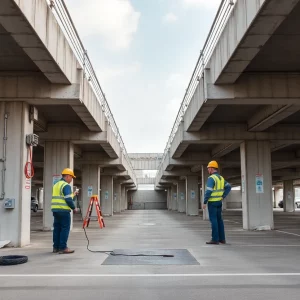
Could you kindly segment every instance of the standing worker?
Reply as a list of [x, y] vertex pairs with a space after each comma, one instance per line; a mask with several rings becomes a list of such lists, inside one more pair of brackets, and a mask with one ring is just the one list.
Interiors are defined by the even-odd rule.
[[224, 200], [231, 191], [231, 187], [229, 183], [218, 173], [218, 163], [215, 161], [210, 161], [207, 167], [210, 175], [207, 181], [206, 191], [204, 199], [203, 210], [206, 209], [208, 202], [208, 206], [209, 216], [210, 220], [212, 229], [212, 237], [210, 241], [205, 244], [217, 244], [221, 243], [226, 244], [224, 225], [222, 217], [222, 200]]
[[[53, 241], [53, 253], [66, 254], [74, 253], [74, 250], [72, 250], [67, 247], [67, 243], [69, 235], [71, 222], [71, 217], [70, 213], [72, 209], [75, 214], [77, 211], [74, 204], [74, 196], [70, 184], [75, 176], [73, 170], [67, 168], [62, 171], [62, 177], [53, 187], [51, 209], [53, 213], [54, 220]], [[77, 190], [74, 194], [77, 195], [78, 191]]]

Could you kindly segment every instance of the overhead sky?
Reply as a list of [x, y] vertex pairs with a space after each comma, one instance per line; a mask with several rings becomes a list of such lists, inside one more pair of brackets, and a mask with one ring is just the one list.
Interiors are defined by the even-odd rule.
[[214, 18], [221, 0], [66, 0], [66, 3], [84, 45], [87, 50], [99, 80], [122, 136], [128, 153], [159, 153], [163, 152], [193, 70]]

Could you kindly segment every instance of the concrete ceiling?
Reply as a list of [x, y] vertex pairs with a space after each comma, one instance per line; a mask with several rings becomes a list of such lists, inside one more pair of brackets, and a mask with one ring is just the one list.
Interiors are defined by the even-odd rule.
[[245, 71], [250, 72], [298, 72], [300, 71], [300, 61], [299, 57], [300, 53], [300, 3], [298, 3], [292, 12], [287, 18], [279, 27], [257, 55], [248, 66]]
[[38, 68], [27, 55], [23, 50], [15, 41], [7, 31], [0, 24], [0, 71], [29, 71], [40, 72]]

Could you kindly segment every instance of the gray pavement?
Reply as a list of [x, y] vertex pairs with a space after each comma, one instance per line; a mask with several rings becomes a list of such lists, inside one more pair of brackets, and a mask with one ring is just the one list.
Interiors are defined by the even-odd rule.
[[69, 255], [52, 254], [52, 232], [41, 232], [42, 213], [32, 214], [32, 244], [22, 249], [0, 249], [0, 255], [19, 254], [28, 255], [30, 261], [23, 265], [0, 267], [0, 299], [83, 299], [84, 297], [106, 299], [186, 299], [281, 299], [285, 297], [292, 299], [299, 299], [300, 285], [300, 266], [299, 262], [300, 246], [300, 213], [283, 213], [279, 211], [274, 212], [276, 230], [269, 232], [265, 231], [257, 232], [243, 230], [241, 224], [241, 210], [232, 210], [224, 212], [224, 216], [228, 245], [209, 246], [204, 243], [210, 238], [210, 224], [199, 217], [189, 217], [175, 212], [153, 210], [149, 211], [127, 211], [110, 218], [105, 218], [106, 228], [99, 229], [95, 220], [87, 231], [90, 240], [90, 248], [96, 250], [133, 249], [187, 249], [198, 261], [200, 265], [101, 265], [108, 256], [104, 254], [87, 252], [86, 241], [79, 216], [75, 216], [74, 229], [70, 235], [69, 246], [76, 250], [75, 254]]

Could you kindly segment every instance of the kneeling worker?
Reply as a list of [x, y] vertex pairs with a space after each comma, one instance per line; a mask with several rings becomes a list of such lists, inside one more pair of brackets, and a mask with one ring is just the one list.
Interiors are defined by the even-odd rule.
[[211, 161], [207, 167], [210, 175], [207, 181], [206, 191], [204, 199], [203, 210], [207, 208], [206, 207], [208, 202], [208, 208], [212, 231], [212, 237], [210, 241], [205, 244], [217, 244], [221, 243], [226, 244], [224, 225], [222, 217], [222, 200], [224, 200], [231, 191], [231, 187], [229, 183], [225, 181], [222, 176], [218, 174], [218, 163], [215, 161]]
[[[70, 184], [75, 176], [73, 170], [67, 168], [62, 171], [62, 177], [53, 187], [51, 209], [53, 213], [54, 221], [53, 228], [54, 226], [53, 235], [53, 253], [66, 254], [74, 253], [74, 250], [72, 250], [67, 247], [67, 243], [69, 235], [71, 222], [71, 217], [70, 213], [72, 209], [75, 214], [77, 211], [74, 204], [74, 196]], [[78, 193], [76, 190], [75, 197]]]

